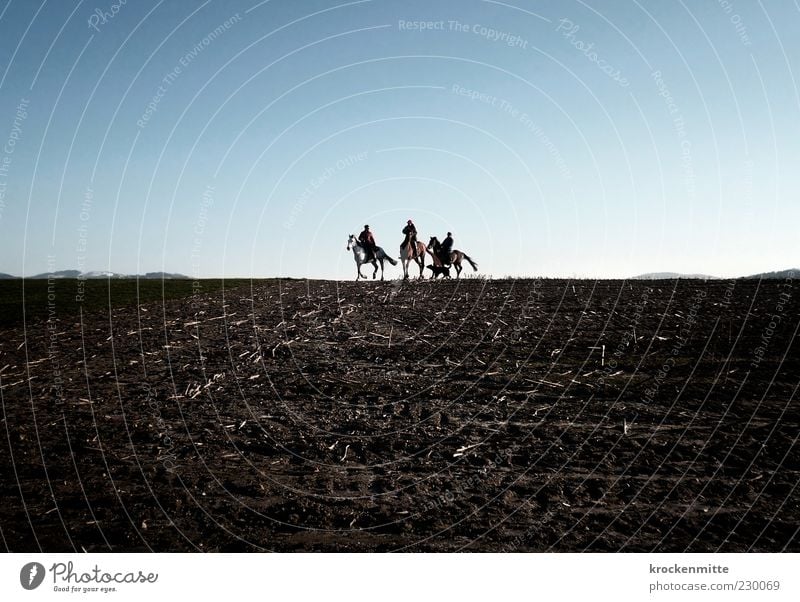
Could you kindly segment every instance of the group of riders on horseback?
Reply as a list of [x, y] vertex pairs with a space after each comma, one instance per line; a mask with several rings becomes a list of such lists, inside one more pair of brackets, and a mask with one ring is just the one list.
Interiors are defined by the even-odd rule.
[[[400, 246], [401, 252], [411, 245], [412, 258], [417, 258], [419, 252], [417, 242], [417, 231], [413, 221], [409, 219], [402, 231], [405, 237]], [[359, 235], [358, 240], [367, 253], [366, 261], [372, 261], [376, 259], [377, 245], [369, 225], [365, 225], [363, 230]], [[451, 263], [450, 255], [453, 245], [452, 233], [448, 232], [446, 237], [439, 245], [439, 249], [436, 255], [442, 265], [446, 266]]]
[[[433, 277], [441, 275], [449, 278], [449, 268], [453, 266], [460, 277], [462, 259], [466, 259], [477, 272], [477, 266], [471, 258], [461, 251], [453, 250], [453, 240], [452, 233], [448, 232], [444, 240], [440, 242], [436, 237], [432, 237], [427, 247], [417, 240], [418, 231], [410, 218], [402, 231], [404, 238], [400, 246], [400, 258], [403, 262], [404, 278], [408, 278], [408, 265], [412, 260], [418, 264], [422, 279], [426, 251], [432, 256], [434, 264], [428, 268], [433, 271]], [[368, 224], [356, 239], [352, 234], [348, 243], [348, 250], [353, 249], [358, 271], [358, 278], [362, 277], [360, 267], [364, 263], [372, 263], [375, 269], [373, 279], [377, 273], [377, 262], [380, 262], [382, 278], [383, 280], [383, 259], [388, 260], [392, 265], [396, 265], [395, 261], [384, 252], [376, 243], [374, 235]]]

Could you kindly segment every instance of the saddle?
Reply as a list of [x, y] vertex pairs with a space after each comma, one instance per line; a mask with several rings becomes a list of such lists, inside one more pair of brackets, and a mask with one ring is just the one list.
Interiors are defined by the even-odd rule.
[[[411, 239], [411, 235], [410, 234], [406, 234], [404, 239], [400, 246], [400, 251], [404, 251], [409, 244]], [[416, 258], [418, 254], [418, 250], [419, 249], [416, 248], [412, 249], [412, 255]]]

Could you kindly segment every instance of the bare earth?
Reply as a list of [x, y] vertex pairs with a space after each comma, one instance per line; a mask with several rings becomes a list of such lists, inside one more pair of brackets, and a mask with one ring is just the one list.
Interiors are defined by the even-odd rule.
[[800, 291], [789, 281], [654, 281], [474, 280], [440, 282], [253, 281], [252, 286], [47, 323], [0, 330], [0, 392], [2, 396], [0, 467], [0, 540], [9, 551], [456, 551], [800, 551], [800, 477], [798, 383], [800, 379]]

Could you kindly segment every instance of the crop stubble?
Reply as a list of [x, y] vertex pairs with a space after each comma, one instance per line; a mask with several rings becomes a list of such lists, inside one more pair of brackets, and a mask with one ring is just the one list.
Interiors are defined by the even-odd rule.
[[[798, 464], [798, 297], [791, 281], [596, 281], [471, 279], [458, 282], [363, 283], [275, 280], [174, 300], [62, 319], [50, 330], [44, 320], [0, 331], [0, 378], [5, 442], [0, 446], [0, 522], [4, 544], [11, 551], [197, 550], [452, 551], [799, 551]], [[64, 385], [54, 389], [54, 369]]]

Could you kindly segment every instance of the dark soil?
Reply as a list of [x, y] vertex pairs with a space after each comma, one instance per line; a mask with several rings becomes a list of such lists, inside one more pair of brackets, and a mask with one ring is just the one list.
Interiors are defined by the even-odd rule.
[[2, 398], [0, 461], [0, 541], [9, 551], [397, 551], [800, 551], [800, 478], [798, 384], [800, 380], [800, 292], [792, 281], [642, 281], [479, 280], [346, 283], [318, 281], [258, 281], [249, 286], [73, 317], [45, 318], [0, 330], [0, 391]]
[[197, 292], [210, 292], [247, 284], [248, 280], [232, 280], [210, 279], [197, 280], [185, 279], [104, 278], [92, 279], [55, 278], [51, 279], [18, 279], [0, 280], [0, 328], [8, 328], [27, 321], [48, 320], [54, 313], [56, 318], [72, 317], [82, 312], [100, 311], [144, 303], [185, 297]]

